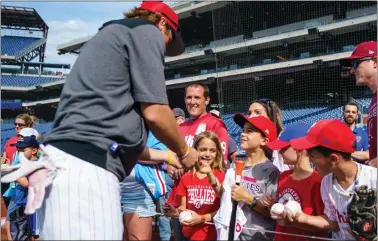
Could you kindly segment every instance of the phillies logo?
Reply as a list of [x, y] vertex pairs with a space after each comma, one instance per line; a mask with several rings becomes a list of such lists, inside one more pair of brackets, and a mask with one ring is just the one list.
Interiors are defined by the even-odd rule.
[[242, 231], [242, 227], [240, 223], [238, 222], [236, 225], [235, 230], [237, 233], [241, 232]]
[[362, 230], [365, 232], [371, 231], [370, 230], [372, 227], [373, 226], [371, 222], [369, 221], [367, 222], [365, 222], [362, 227]]
[[203, 200], [196, 200], [194, 203], [194, 204], [197, 209], [201, 208], [204, 202]]
[[356, 141], [359, 142], [361, 141], [361, 136], [356, 136]]

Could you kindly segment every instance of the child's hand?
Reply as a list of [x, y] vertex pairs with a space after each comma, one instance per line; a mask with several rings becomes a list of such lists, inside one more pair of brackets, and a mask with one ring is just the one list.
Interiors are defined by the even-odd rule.
[[233, 185], [231, 193], [232, 200], [237, 201], [242, 201], [246, 203], [248, 203], [248, 201], [251, 197], [251, 196], [247, 190], [243, 187], [241, 186]]
[[306, 215], [302, 212], [298, 212], [295, 216], [291, 214], [288, 212], [284, 211], [281, 215], [277, 215], [277, 217], [273, 217], [272, 215], [272, 219], [275, 219], [279, 225], [286, 227], [289, 227], [294, 226], [301, 220], [305, 219], [306, 217]]
[[198, 163], [198, 167], [200, 172], [206, 174], [211, 173], [212, 171], [212, 170], [209, 163], [208, 162], [204, 160], [200, 160]]
[[201, 223], [201, 216], [195, 212], [191, 210], [186, 210], [189, 211], [192, 215], [192, 219], [191, 217], [190, 221], [184, 221], [180, 223], [184, 226], [193, 226], [197, 225]]
[[275, 197], [274, 199], [273, 195], [269, 194], [265, 194], [261, 196], [258, 201], [259, 202], [263, 205], [262, 206], [269, 208], [273, 206], [275, 203]]
[[178, 217], [179, 215], [179, 213], [177, 209], [172, 205], [167, 202], [162, 206], [164, 214], [165, 215], [169, 217]]

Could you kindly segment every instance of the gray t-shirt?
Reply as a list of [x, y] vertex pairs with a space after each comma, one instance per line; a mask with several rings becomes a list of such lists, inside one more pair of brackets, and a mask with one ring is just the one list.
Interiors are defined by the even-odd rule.
[[[147, 103], [168, 104], [164, 72], [164, 65], [165, 45], [160, 31], [155, 25], [145, 19], [122, 19], [106, 25], [90, 40], [83, 46], [63, 88], [52, 131], [48, 135], [44, 142], [59, 141], [78, 141], [92, 144], [104, 150], [104, 167], [117, 176], [122, 181], [125, 177], [126, 162], [136, 162], [145, 144], [146, 134], [146, 127], [141, 115], [140, 103]], [[128, 155], [123, 161], [116, 155], [110, 151], [109, 147], [114, 141], [126, 148]], [[94, 163], [90, 158], [83, 160]]]
[[[280, 172], [278, 169], [271, 161], [268, 160], [263, 163], [252, 166], [245, 166], [243, 170], [242, 176], [241, 185], [248, 190], [249, 193], [255, 197], [260, 197], [267, 193], [276, 196], [277, 194], [278, 179]], [[261, 230], [267, 230], [274, 231], [274, 227], [275, 223], [272, 219], [268, 218], [257, 212], [253, 210], [251, 210], [249, 206], [245, 205], [242, 209], [248, 222], [244, 226], [243, 230], [238, 239], [239, 240], [273, 240], [273, 234], [262, 231], [248, 230], [244, 228], [251, 228]]]

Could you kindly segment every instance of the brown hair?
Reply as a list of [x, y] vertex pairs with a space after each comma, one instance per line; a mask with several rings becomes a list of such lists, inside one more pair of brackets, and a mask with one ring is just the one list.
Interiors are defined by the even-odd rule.
[[142, 18], [147, 20], [153, 23], [157, 24], [160, 22], [162, 15], [159, 13], [154, 13], [150, 11], [146, 10], [139, 9], [136, 7], [133, 8], [133, 9], [127, 12], [124, 12], [124, 17], [127, 18]]
[[209, 131], [205, 131], [198, 135], [197, 136], [194, 143], [193, 147], [196, 149], [197, 149], [200, 142], [205, 138], [209, 139], [215, 143], [217, 149], [217, 153], [215, 161], [211, 164], [211, 168], [212, 170], [216, 170], [225, 171], [223, 154], [222, 151], [221, 145], [217, 135], [214, 133]]
[[21, 114], [17, 116], [16, 119], [22, 119], [25, 123], [26, 127], [32, 127], [34, 123], [33, 118], [28, 114]]
[[[270, 100], [255, 100], [249, 105], [251, 105], [254, 103], [258, 103], [263, 106], [267, 113], [268, 117], [271, 121], [276, 122], [274, 123], [276, 126], [278, 135], [283, 129], [283, 120], [282, 113], [280, 109], [276, 103]], [[275, 117], [271, 115], [273, 115], [274, 112], [276, 115]]]
[[185, 89], [185, 93], [186, 93], [188, 88], [191, 87], [199, 87], [203, 88], [204, 92], [204, 97], [207, 98], [210, 96], [210, 91], [207, 85], [206, 85], [202, 83], [193, 83], [188, 85], [187, 85]]

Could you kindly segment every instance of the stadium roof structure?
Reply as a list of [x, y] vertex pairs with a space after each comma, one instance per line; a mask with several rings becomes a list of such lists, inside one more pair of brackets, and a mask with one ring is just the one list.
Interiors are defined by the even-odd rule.
[[48, 27], [42, 18], [34, 8], [19, 7], [11, 6], [1, 6], [1, 28], [4, 29], [32, 30], [35, 31], [47, 31]]
[[[42, 32], [42, 37], [34, 38], [19, 36], [12, 36], [6, 35], [2, 36], [2, 40], [7, 38], [7, 43], [2, 45], [1, 63], [9, 62], [16, 63], [30, 61], [39, 56], [39, 62], [44, 62], [48, 31], [49, 27], [35, 9], [33, 8], [10, 6], [1, 6], [1, 29], [7, 29], [29, 31], [35, 31]], [[27, 41], [22, 41], [22, 38]]]

